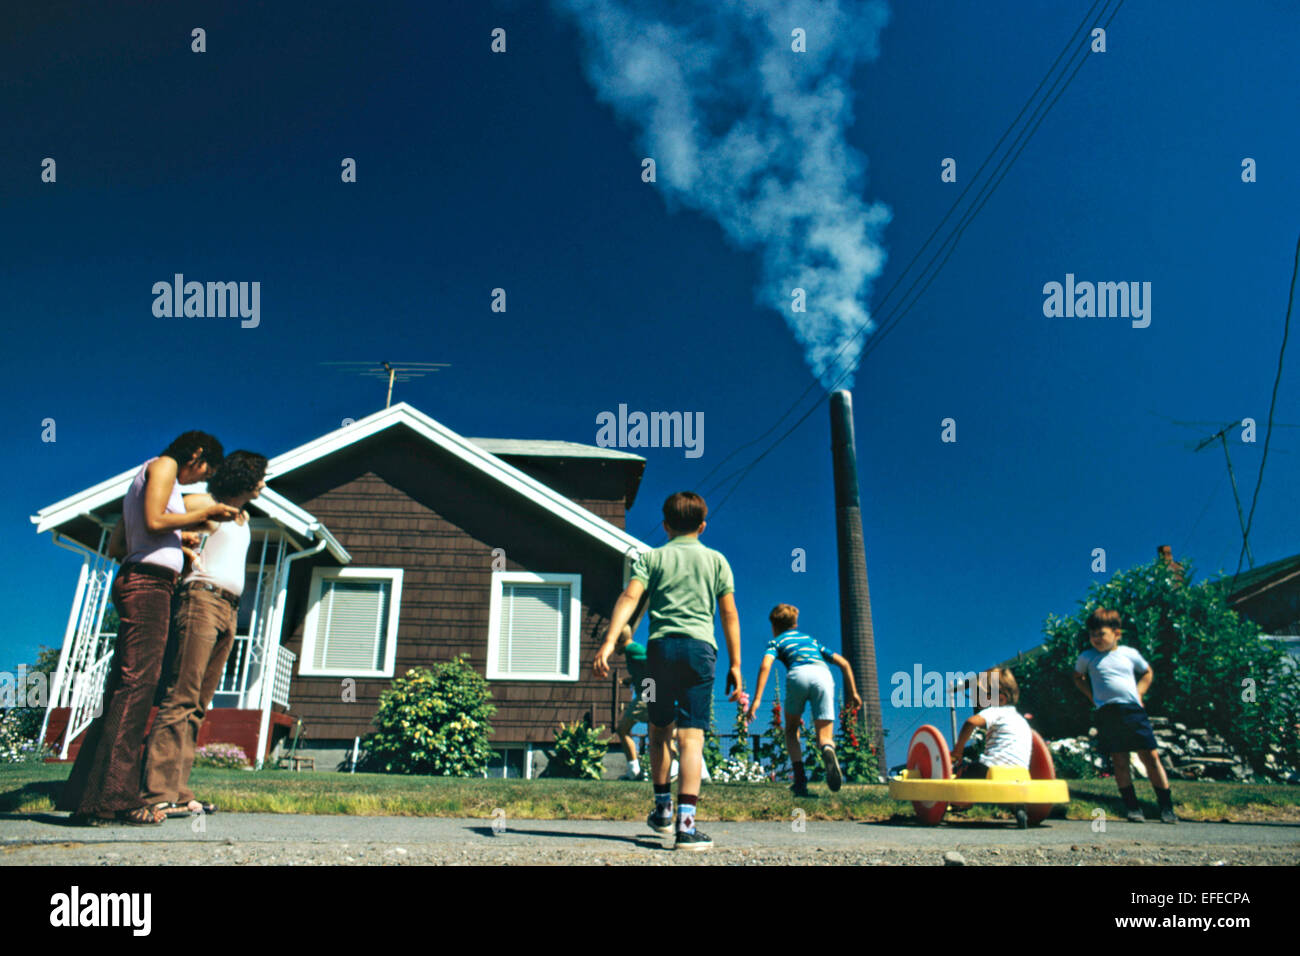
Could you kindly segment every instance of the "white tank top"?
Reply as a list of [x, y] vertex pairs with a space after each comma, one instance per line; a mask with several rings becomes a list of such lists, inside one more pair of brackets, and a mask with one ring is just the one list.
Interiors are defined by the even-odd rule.
[[183, 579], [184, 583], [198, 582], [221, 588], [237, 596], [241, 595], [245, 583], [247, 554], [251, 541], [251, 518], [240, 525], [234, 520], [220, 523], [217, 531], [209, 535], [200, 557], [202, 568], [193, 570]]

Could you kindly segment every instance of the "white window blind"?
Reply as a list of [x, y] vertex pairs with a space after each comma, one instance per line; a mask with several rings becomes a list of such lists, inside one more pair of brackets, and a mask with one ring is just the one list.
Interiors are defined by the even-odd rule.
[[344, 669], [375, 670], [384, 667], [386, 650], [387, 618], [391, 581], [385, 580], [324, 579], [322, 589], [313, 652], [313, 667], [317, 669]]
[[520, 674], [567, 674], [569, 667], [569, 622], [570, 590], [569, 585], [504, 583], [502, 587], [500, 634], [500, 666], [502, 671]]

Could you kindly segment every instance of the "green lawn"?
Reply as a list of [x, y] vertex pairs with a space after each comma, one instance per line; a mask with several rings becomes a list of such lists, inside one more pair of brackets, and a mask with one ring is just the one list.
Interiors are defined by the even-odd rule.
[[[521, 781], [267, 770], [261, 772], [195, 769], [192, 782], [199, 798], [216, 803], [222, 812], [239, 812], [486, 817], [498, 806], [513, 818], [640, 820], [645, 814], [651, 793], [648, 784], [631, 782], [546, 780]], [[705, 784], [701, 804], [702, 820], [787, 821], [796, 804], [813, 820], [882, 821], [911, 815], [911, 806], [891, 799], [882, 785], [847, 785], [834, 796], [822, 785], [812, 784], [812, 797], [795, 800], [783, 784]], [[1175, 782], [1175, 803], [1183, 819], [1233, 822], [1300, 821], [1300, 787], [1243, 784]], [[70, 771], [68, 764], [0, 765], [0, 812], [35, 812], [51, 810], [60, 785]], [[1098, 806], [1113, 818], [1123, 811], [1113, 780], [1069, 781], [1072, 800], [1065, 812], [1069, 819], [1089, 820]], [[968, 819], [990, 819], [1005, 815], [996, 807], [976, 807], [964, 816]], [[1154, 799], [1145, 781], [1137, 789], [1149, 815], [1154, 815]]]

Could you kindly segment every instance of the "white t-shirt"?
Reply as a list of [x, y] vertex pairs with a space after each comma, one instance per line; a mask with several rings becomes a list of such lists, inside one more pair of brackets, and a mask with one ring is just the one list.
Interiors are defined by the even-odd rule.
[[251, 519], [245, 519], [242, 524], [235, 520], [220, 523], [217, 531], [209, 535], [200, 557], [200, 566], [194, 568], [184, 577], [184, 583], [197, 582], [212, 585], [233, 593], [237, 597], [241, 595], [245, 584], [247, 554], [251, 541]]
[[986, 708], [977, 714], [986, 721], [984, 750], [980, 760], [985, 766], [1008, 766], [1028, 768], [1032, 749], [1032, 731], [1026, 720], [1013, 705]]
[[1104, 653], [1090, 647], [1081, 652], [1076, 662], [1075, 672], [1089, 675], [1093, 697], [1094, 706], [1098, 708], [1116, 702], [1141, 704], [1135, 677], [1143, 675], [1151, 668], [1137, 649], [1121, 644]]

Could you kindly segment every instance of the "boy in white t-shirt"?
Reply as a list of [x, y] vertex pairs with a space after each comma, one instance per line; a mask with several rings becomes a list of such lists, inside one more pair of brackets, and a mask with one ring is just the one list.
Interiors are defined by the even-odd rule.
[[[1032, 750], [1032, 731], [1025, 719], [1016, 708], [1019, 696], [1018, 686], [1010, 669], [1003, 668], [981, 674], [979, 680], [980, 689], [985, 692], [984, 700], [989, 700], [996, 692], [998, 705], [986, 707], [966, 720], [951, 753], [955, 776], [967, 778], [986, 778], [990, 766], [1006, 766], [1028, 768]], [[983, 754], [978, 761], [964, 761], [963, 754], [967, 743], [976, 730], [982, 728], [986, 731]]]
[[1142, 823], [1145, 817], [1136, 796], [1131, 777], [1131, 752], [1136, 752], [1145, 768], [1156, 795], [1162, 823], [1177, 824], [1168, 777], [1159, 757], [1157, 741], [1145, 709], [1144, 700], [1153, 680], [1152, 668], [1136, 649], [1118, 644], [1122, 637], [1121, 616], [1115, 609], [1096, 608], [1086, 621], [1091, 647], [1082, 651], [1076, 661], [1074, 679], [1076, 686], [1096, 708], [1093, 717], [1098, 733], [1098, 748], [1111, 755], [1116, 780], [1129, 822]]

